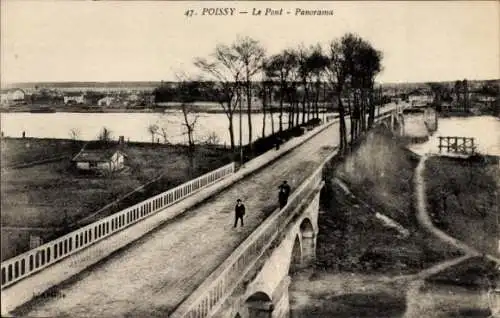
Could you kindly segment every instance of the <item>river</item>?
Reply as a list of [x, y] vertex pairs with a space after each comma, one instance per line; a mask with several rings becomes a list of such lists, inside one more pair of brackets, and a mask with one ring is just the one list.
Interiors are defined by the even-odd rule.
[[[166, 113], [67, 113], [63, 112], [51, 113], [0, 113], [1, 129], [5, 137], [21, 137], [24, 130], [27, 137], [46, 138], [61, 138], [66, 139], [70, 138], [70, 130], [77, 130], [79, 140], [95, 140], [104, 126], [110, 130], [114, 139], [123, 136], [131, 141], [142, 142], [151, 142], [152, 137], [148, 130], [149, 125], [157, 125], [166, 129], [169, 143], [187, 143], [188, 138], [185, 132], [184, 120], [181, 111], [173, 111]], [[198, 113], [189, 115], [189, 122], [193, 121], [197, 117], [194, 133], [196, 142], [204, 142], [210, 134], [217, 136], [218, 143], [229, 145], [230, 141], [228, 130], [229, 121], [225, 113]], [[262, 137], [263, 117], [262, 113], [252, 114], [252, 140]], [[247, 115], [242, 116], [242, 134], [243, 144], [248, 143], [248, 122]], [[239, 144], [239, 117], [236, 113], [233, 119], [235, 138], [235, 142]], [[267, 113], [266, 120], [266, 135], [270, 135], [272, 130], [271, 121], [271, 116]], [[279, 128], [279, 114], [273, 114], [275, 132]], [[283, 128], [286, 129], [288, 125], [288, 114], [283, 114]], [[154, 138], [159, 138], [162, 143], [164, 138], [158, 135]], [[323, 114], [319, 114], [322, 119]]]
[[438, 118], [438, 130], [431, 136], [427, 142], [410, 146], [411, 150], [419, 154], [433, 153], [437, 153], [439, 143], [438, 136], [473, 137], [477, 146], [477, 151], [483, 154], [500, 156], [500, 119], [492, 116], [475, 116], [473, 117], [456, 117]]

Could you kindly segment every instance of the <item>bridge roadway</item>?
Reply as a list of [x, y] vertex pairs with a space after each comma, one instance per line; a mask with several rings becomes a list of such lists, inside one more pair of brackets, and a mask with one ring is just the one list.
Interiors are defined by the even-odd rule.
[[[277, 206], [277, 189], [282, 180], [288, 180], [293, 190], [317, 168], [319, 164], [332, 150], [324, 147], [332, 147], [338, 144], [338, 122], [266, 167], [232, 185], [222, 192], [190, 210], [178, 218], [147, 235], [127, 248], [118, 252], [107, 260], [79, 274], [69, 282], [58, 287], [58, 297], [40, 297], [16, 310], [14, 313], [34, 317], [61, 316], [82, 317], [138, 317], [165, 316], [170, 313], [219, 265], [229, 256], [232, 252]], [[245, 227], [233, 229], [233, 209], [237, 198], [241, 198], [246, 206]]]

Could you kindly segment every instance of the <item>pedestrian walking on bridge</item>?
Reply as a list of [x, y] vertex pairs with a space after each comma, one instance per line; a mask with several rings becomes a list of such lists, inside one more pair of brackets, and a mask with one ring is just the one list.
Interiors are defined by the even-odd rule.
[[235, 217], [234, 228], [238, 227], [237, 226], [238, 220], [241, 220], [241, 226], [243, 226], [244, 225], [243, 218], [245, 214], [245, 207], [241, 200], [242, 199], [237, 199], [237, 203], [235, 207]]
[[291, 191], [291, 189], [286, 180], [279, 186], [279, 197], [280, 209], [282, 209], [287, 203], [289, 195]]

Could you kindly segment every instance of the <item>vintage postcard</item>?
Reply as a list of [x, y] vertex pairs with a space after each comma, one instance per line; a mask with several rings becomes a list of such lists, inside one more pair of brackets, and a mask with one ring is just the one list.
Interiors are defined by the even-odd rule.
[[1, 0], [0, 99], [1, 304], [1, 317], [274, 317], [402, 317], [500, 317], [500, 1], [81, 1]]

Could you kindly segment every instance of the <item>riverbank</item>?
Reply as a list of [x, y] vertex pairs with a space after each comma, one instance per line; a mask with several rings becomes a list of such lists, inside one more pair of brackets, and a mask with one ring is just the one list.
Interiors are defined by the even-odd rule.
[[[62, 105], [58, 104], [54, 105], [47, 105], [19, 105], [9, 108], [0, 108], [0, 113], [84, 113], [160, 113], [176, 111], [177, 112], [181, 112], [183, 108], [180, 104], [170, 105], [152, 105], [141, 107], [105, 107], [93, 105]], [[226, 113], [222, 106], [215, 104], [217, 105], [187, 105], [188, 111], [190, 112], [213, 114], [224, 114]], [[265, 112], [268, 114], [280, 112], [280, 107], [276, 106], [271, 107], [266, 107]], [[250, 112], [254, 114], [260, 114], [264, 113], [263, 107], [255, 107]], [[321, 114], [326, 111], [331, 112], [333, 107], [329, 106], [326, 108], [321, 106], [319, 110]], [[283, 106], [283, 112], [286, 113], [292, 110], [289, 106]], [[244, 112], [245, 116], [248, 112], [245, 108]]]
[[[442, 244], [418, 226], [413, 205], [413, 189], [411, 181], [413, 177], [414, 170], [418, 163], [418, 156], [404, 149], [402, 143], [388, 132], [380, 128], [368, 134], [354, 151], [340, 162], [334, 163], [328, 176], [326, 197], [331, 199], [322, 201], [322, 213], [319, 219], [320, 228], [317, 245], [317, 267], [325, 271], [375, 274], [379, 273], [398, 275], [414, 273], [441, 261], [462, 255], [458, 250]], [[402, 235], [399, 229], [385, 225], [376, 215], [377, 211], [397, 223], [408, 232], [408, 236]], [[351, 194], [330, 179], [339, 178], [344, 181]]]
[[[467, 261], [462, 252], [440, 240], [419, 226], [415, 214], [412, 182], [414, 170], [418, 163], [419, 157], [403, 148], [404, 144], [389, 134], [383, 132], [369, 134], [354, 152], [338, 163], [334, 163], [328, 173], [324, 197], [329, 199], [323, 200], [318, 222], [320, 229], [317, 240], [317, 260], [315, 268], [301, 273], [293, 277], [290, 289], [291, 317], [437, 317], [441, 315], [461, 316], [468, 314], [486, 318], [491, 313], [487, 296], [488, 282], [484, 281], [483, 276], [495, 274], [495, 266], [483, 259]], [[409, 236], [401, 235], [401, 231], [382, 222], [376, 217], [375, 212], [383, 214], [402, 225], [409, 232]], [[335, 177], [343, 179], [347, 187], [332, 181]]]

